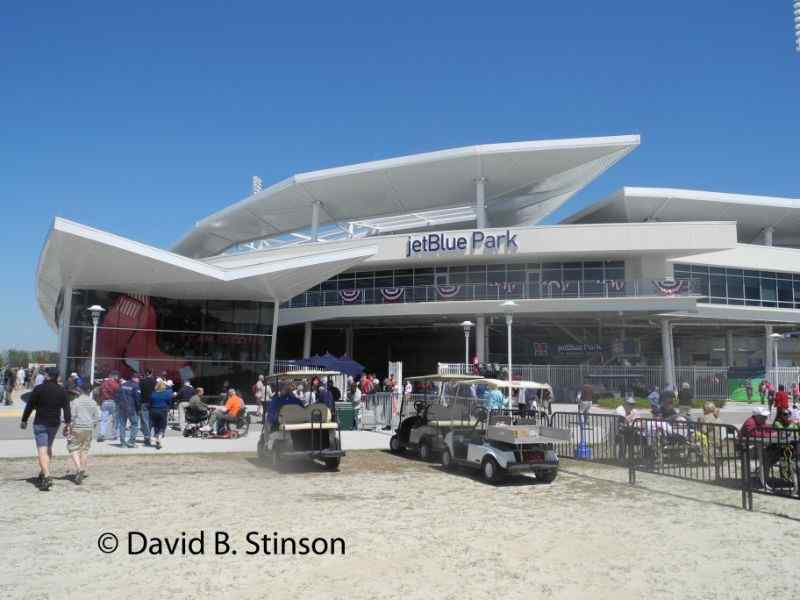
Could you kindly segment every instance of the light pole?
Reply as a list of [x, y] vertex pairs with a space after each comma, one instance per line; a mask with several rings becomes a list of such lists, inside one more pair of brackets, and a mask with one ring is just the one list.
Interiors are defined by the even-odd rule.
[[512, 334], [513, 312], [517, 305], [513, 300], [507, 300], [500, 305], [505, 315], [505, 319], [507, 327], [507, 335], [508, 375], [508, 399], [509, 409], [513, 409], [512, 402]]
[[93, 326], [92, 341], [90, 376], [90, 386], [94, 386], [95, 368], [96, 346], [97, 330], [100, 318], [105, 309], [99, 305], [93, 305], [86, 310], [91, 314]]
[[462, 328], [463, 327], [465, 338], [465, 361], [466, 369], [469, 370], [469, 345], [470, 331], [474, 325], [470, 320], [466, 320], [461, 323]]

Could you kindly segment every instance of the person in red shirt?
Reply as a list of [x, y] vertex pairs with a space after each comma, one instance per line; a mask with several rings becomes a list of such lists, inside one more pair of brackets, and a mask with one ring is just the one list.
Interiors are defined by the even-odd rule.
[[790, 403], [789, 396], [785, 390], [785, 386], [782, 384], [778, 386], [778, 390], [775, 395], [774, 400], [774, 404], [778, 413], [781, 414], [789, 410]]
[[758, 407], [753, 409], [753, 414], [742, 425], [740, 429], [740, 437], [770, 437], [772, 430], [770, 426], [765, 423], [771, 412], [765, 407]]

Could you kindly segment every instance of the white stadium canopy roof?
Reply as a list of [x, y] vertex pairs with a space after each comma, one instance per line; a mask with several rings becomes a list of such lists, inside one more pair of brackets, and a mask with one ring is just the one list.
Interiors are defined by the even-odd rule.
[[485, 178], [486, 211], [490, 223], [495, 226], [535, 224], [562, 204], [578, 191], [639, 145], [639, 135], [519, 142], [471, 146], [357, 164], [294, 175], [203, 219], [174, 246], [174, 252], [191, 257], [213, 256], [237, 244], [302, 231], [311, 224], [312, 204], [320, 203], [320, 225], [347, 223], [465, 206], [476, 203], [476, 178]]
[[761, 242], [766, 228], [773, 228], [773, 245], [800, 247], [800, 199], [796, 199], [666, 188], [625, 187], [603, 200], [565, 219], [563, 223], [600, 223], [714, 221], [724, 220], [737, 222], [738, 240], [743, 243]]
[[378, 248], [363, 242], [347, 247], [309, 249], [298, 257], [263, 258], [240, 268], [227, 268], [183, 256], [60, 218], [56, 218], [41, 253], [37, 273], [37, 296], [40, 307], [49, 324], [57, 329], [55, 309], [61, 290], [67, 287], [142, 294], [175, 298], [265, 301], [274, 299], [284, 301], [375, 254]]

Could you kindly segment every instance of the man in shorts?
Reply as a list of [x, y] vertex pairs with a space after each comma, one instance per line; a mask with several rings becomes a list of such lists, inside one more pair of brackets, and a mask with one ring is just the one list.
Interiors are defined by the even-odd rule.
[[40, 471], [37, 482], [42, 491], [48, 491], [52, 485], [49, 470], [50, 461], [52, 457], [52, 446], [61, 423], [61, 416], [63, 411], [65, 436], [69, 434], [71, 421], [71, 414], [66, 392], [57, 382], [58, 378], [58, 372], [53, 370], [48, 373], [46, 381], [35, 388], [31, 393], [22, 416], [20, 427], [26, 430], [28, 420], [32, 412], [36, 413], [34, 420], [33, 430], [37, 451], [37, 455]]
[[92, 387], [87, 381], [80, 388], [80, 394], [71, 401], [70, 406], [72, 421], [72, 426], [67, 442], [67, 449], [70, 454], [76, 470], [74, 481], [76, 485], [80, 485], [86, 476], [87, 460], [93, 436], [94, 426], [100, 421], [100, 410], [97, 404], [91, 396]]

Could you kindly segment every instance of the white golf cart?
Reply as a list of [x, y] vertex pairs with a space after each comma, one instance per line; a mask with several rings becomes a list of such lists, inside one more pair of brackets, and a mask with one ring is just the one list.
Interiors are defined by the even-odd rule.
[[[345, 454], [341, 447], [341, 435], [335, 413], [324, 403], [316, 402], [304, 407], [297, 405], [286, 405], [281, 407], [275, 424], [269, 423], [265, 414], [263, 427], [257, 448], [259, 459], [276, 467], [289, 460], [309, 460], [323, 463], [328, 470], [337, 470], [341, 459]], [[293, 371], [270, 376], [274, 390], [285, 383], [302, 383], [307, 390], [314, 378], [341, 376], [339, 372], [317, 370]]]
[[[546, 417], [540, 413], [526, 414], [512, 407], [506, 399], [507, 408], [482, 407], [478, 412], [475, 425], [468, 429], [454, 429], [445, 436], [441, 462], [444, 468], [451, 469], [461, 466], [480, 470], [485, 480], [497, 484], [509, 475], [521, 473], [533, 473], [538, 480], [549, 483], [556, 479], [559, 461], [555, 448], [556, 443], [570, 439], [570, 431], [550, 427]], [[505, 381], [484, 379], [471, 383], [491, 389], [520, 390], [551, 390], [549, 385], [528, 381]], [[508, 399], [513, 395], [507, 392]]]
[[428, 461], [439, 455], [444, 448], [444, 439], [448, 432], [455, 429], [469, 429], [475, 424], [475, 420], [469, 416], [474, 405], [469, 394], [468, 388], [472, 381], [480, 378], [461, 375], [437, 375], [409, 377], [406, 381], [429, 385], [434, 388], [428, 393], [404, 395], [398, 413], [398, 423], [394, 433], [390, 439], [390, 450], [397, 454], [407, 451], [417, 453], [420, 459]]

